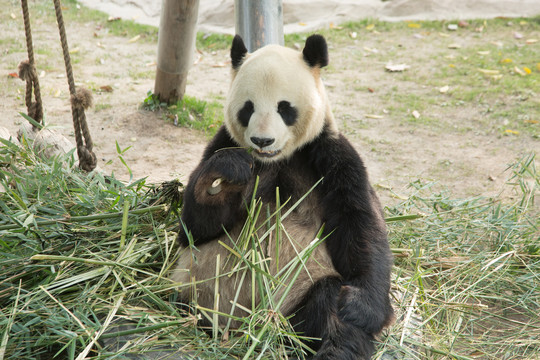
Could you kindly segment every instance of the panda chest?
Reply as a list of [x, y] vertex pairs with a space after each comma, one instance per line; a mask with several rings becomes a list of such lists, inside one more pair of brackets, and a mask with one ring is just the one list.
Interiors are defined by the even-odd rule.
[[291, 279], [281, 279], [290, 267], [302, 270], [289, 292], [289, 300], [284, 303], [282, 311], [287, 312], [291, 310], [314, 282], [323, 277], [336, 274], [330, 258], [324, 244], [317, 244], [317, 237], [322, 224], [322, 215], [320, 205], [320, 195], [314, 187], [318, 180], [309, 171], [302, 173], [301, 167], [286, 173], [272, 171], [265, 169], [255, 172], [251, 190], [245, 194], [246, 204], [253, 203], [246, 210], [246, 218], [227, 233], [214, 240], [200, 246], [195, 250], [185, 249], [178, 262], [173, 280], [185, 284], [185, 300], [195, 301], [203, 307], [215, 307], [216, 291], [219, 291], [219, 308], [226, 312], [232, 311], [230, 304], [233, 299], [247, 308], [254, 302], [258, 304], [259, 299], [252, 299], [251, 294], [260, 294], [251, 290], [254, 265], [259, 267], [282, 284], [289, 284]]
[[[256, 232], [250, 235], [256, 236], [265, 256], [273, 262], [279, 263], [290, 262], [304, 249], [310, 246], [317, 236], [322, 224], [322, 210], [320, 204], [320, 195], [316, 185], [318, 180], [309, 168], [294, 163], [277, 171], [272, 168], [263, 168], [255, 172], [252, 186], [253, 190], [248, 196], [247, 200], [256, 199], [251, 205], [246, 220], [257, 222]], [[242, 232], [238, 232], [237, 242], [242, 242]]]

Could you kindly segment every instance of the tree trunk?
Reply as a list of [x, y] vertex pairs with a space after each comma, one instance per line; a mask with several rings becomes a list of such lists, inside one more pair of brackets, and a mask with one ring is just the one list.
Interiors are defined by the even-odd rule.
[[158, 41], [158, 47], [157, 68], [154, 92], [162, 102], [166, 102], [169, 104], [175, 103], [184, 96], [187, 79], [187, 75], [192, 62], [196, 36], [196, 28], [199, 4], [199, 0], [163, 0], [161, 14]]

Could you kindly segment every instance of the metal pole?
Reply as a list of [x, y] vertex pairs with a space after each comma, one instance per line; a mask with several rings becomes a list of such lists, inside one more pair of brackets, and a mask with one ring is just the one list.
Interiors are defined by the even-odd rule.
[[283, 17], [282, 0], [235, 0], [235, 15], [236, 33], [241, 36], [245, 43], [249, 52], [252, 52], [268, 44], [284, 44], [283, 27]]

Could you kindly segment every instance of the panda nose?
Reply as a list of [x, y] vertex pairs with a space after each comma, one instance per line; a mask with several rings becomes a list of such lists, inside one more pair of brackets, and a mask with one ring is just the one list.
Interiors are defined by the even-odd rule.
[[265, 138], [255, 137], [251, 137], [250, 139], [253, 143], [261, 148], [261, 149], [270, 145], [274, 143], [275, 139], [271, 138]]

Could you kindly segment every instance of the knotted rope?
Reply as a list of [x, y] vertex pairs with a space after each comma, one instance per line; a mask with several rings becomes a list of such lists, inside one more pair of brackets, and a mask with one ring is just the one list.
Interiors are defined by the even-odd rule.
[[[26, 102], [28, 116], [30, 117], [39, 123], [43, 123], [43, 109], [39, 84], [35, 63], [32, 40], [27, 0], [21, 0], [22, 9], [25, 29], [27, 48], [28, 56], [28, 60], [23, 61], [20, 63], [18, 68], [19, 72], [19, 78], [26, 82], [26, 89], [25, 104]], [[32, 101], [32, 92], [34, 92], [35, 102]]]
[[88, 127], [84, 110], [92, 105], [92, 97], [91, 92], [85, 89], [76, 90], [71, 63], [61, 8], [60, 0], [54, 0], [54, 3], [59, 31], [60, 38], [63, 52], [70, 94], [71, 94], [71, 105], [77, 150], [79, 161], [79, 167], [86, 171], [91, 171], [97, 166], [97, 160], [96, 155], [92, 152], [93, 144]]

